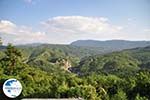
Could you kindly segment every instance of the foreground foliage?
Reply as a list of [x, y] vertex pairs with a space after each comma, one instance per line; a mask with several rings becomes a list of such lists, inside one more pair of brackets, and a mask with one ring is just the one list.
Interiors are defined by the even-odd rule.
[[[49, 50], [43, 51], [43, 49], [31, 54], [28, 60], [26, 59], [21, 50], [16, 49], [12, 44], [8, 45], [6, 50], [1, 50], [0, 65], [0, 97], [4, 100], [9, 98], [5, 97], [2, 91], [2, 85], [4, 81], [10, 78], [15, 78], [19, 80], [22, 84], [23, 88], [23, 92], [18, 99], [31, 97], [36, 98], [77, 98], [81, 97], [87, 100], [146, 100], [150, 99], [150, 80], [149, 59], [148, 55], [150, 55], [150, 49], [148, 48], [119, 52], [103, 55], [88, 57], [81, 60], [79, 64], [73, 64], [78, 66], [70, 70], [76, 73], [72, 73], [68, 70], [62, 69], [62, 59], [67, 59], [72, 60], [76, 58], [68, 58], [65, 53], [57, 50], [46, 52]], [[61, 59], [57, 59], [61, 57]], [[45, 66], [45, 68], [42, 67]]]

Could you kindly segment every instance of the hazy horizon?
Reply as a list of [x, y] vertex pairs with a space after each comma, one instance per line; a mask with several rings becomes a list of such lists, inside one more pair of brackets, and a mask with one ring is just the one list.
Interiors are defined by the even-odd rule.
[[110, 1], [104, 0], [75, 0], [77, 1], [69, 0], [23, 0], [0, 0], [0, 36], [5, 44], [9, 43], [18, 44], [44, 43], [53, 44], [69, 44], [74, 41], [81, 40], [96, 40], [100, 41], [111, 40], [120, 40], [141, 41], [150, 41], [150, 20], [149, 22], [150, 16], [150, 1], [146, 0], [114, 0], [108, 0]]
[[[69, 43], [50, 43], [44, 42], [46, 43], [42, 42], [44, 43], [40, 42], [36, 42], [28, 43], [22, 43], [18, 44], [20, 43], [13, 44], [15, 43], [10, 43], [12, 44], [17, 46], [22, 45], [26, 45], [39, 44], [46, 44], [59, 45], [69, 45], [73, 43], [73, 42], [82, 41], [92, 41], [101, 42], [114, 41], [121, 41], [134, 42], [150, 42], [150, 40], [125, 40], [115, 39], [105, 40], [101, 40], [87, 39], [82, 39], [84, 40], [80, 39], [82, 40], [76, 40]], [[7, 46], [9, 43], [3, 43], [3, 46]]]

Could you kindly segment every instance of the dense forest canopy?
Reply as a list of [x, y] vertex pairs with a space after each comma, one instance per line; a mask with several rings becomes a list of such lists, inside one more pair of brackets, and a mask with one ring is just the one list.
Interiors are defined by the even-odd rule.
[[21, 83], [23, 87], [22, 94], [17, 99], [26, 98], [71, 98], [83, 98], [87, 100], [149, 100], [150, 98], [150, 53], [150, 46], [145, 47], [130, 49], [121, 51], [111, 52], [107, 53], [103, 51], [104, 49], [95, 48], [91, 49], [88, 47], [84, 47], [65, 45], [56, 45], [42, 44], [40, 45], [14, 46], [10, 44], [7, 46], [0, 46], [0, 85], [1, 89], [0, 94], [0, 98], [3, 98], [3, 100], [8, 99], [2, 92], [2, 86], [5, 80], [10, 78], [14, 78], [18, 79]]

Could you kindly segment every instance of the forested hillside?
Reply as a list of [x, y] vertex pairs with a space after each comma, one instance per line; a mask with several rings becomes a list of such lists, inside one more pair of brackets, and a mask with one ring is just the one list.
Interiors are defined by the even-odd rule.
[[88, 47], [83, 47], [70, 45], [66, 45], [52, 44], [44, 44], [34, 45], [31, 44], [27, 45], [21, 45], [16, 47], [23, 49], [25, 52], [30, 52], [28, 51], [32, 52], [34, 50], [38, 52], [40, 52], [43, 48], [45, 51], [49, 49], [49, 50], [54, 51], [57, 55], [57, 53], [62, 52], [66, 55], [71, 56], [73, 56], [81, 58], [92, 55], [101, 54], [111, 52], [113, 51], [110, 49], [98, 47], [92, 47], [94, 48]]
[[102, 72], [111, 73], [128, 72], [129, 75], [130, 71], [132, 73], [133, 71], [137, 71], [141, 69], [149, 69], [150, 55], [150, 47], [145, 47], [143, 48], [138, 48], [127, 50], [126, 50], [119, 52], [115, 52], [101, 55], [97, 55], [88, 57], [81, 59], [81, 60], [78, 66], [74, 68], [71, 69], [76, 72], [82, 74], [96, 73]]
[[94, 40], [78, 40], [73, 42], [70, 44], [74, 46], [87, 47], [85, 46], [92, 47], [98, 47], [110, 49], [114, 51], [118, 50], [129, 49], [139, 47], [145, 47], [150, 45], [150, 41], [135, 41], [121, 40], [112, 40], [100, 41], [96, 40], [98, 41]]
[[150, 47], [137, 48], [133, 49], [124, 50], [119, 52], [105, 53], [100, 52], [99, 49], [77, 47], [65, 45], [50, 45], [46, 44], [38, 45], [17, 46], [15, 47], [11, 44], [7, 46], [1, 46], [0, 55], [0, 98], [3, 98], [3, 100], [9, 99], [3, 95], [2, 89], [2, 85], [4, 81], [10, 78], [15, 78], [19, 80], [22, 84], [23, 88], [22, 94], [20, 95], [18, 99], [25, 98], [78, 98], [80, 97], [86, 100], [149, 100], [150, 98], [150, 65]]
[[[38, 67], [45, 71], [51, 71], [55, 69], [57, 68], [55, 67], [62, 67], [63, 70], [65, 68], [63, 67], [67, 67], [65, 69], [72, 66], [72, 67], [77, 66], [81, 58], [87, 57], [92, 55], [101, 54], [105, 53], [112, 52], [110, 49], [98, 48], [82, 47], [67, 45], [63, 45], [45, 44], [28, 44], [26, 45], [20, 45], [16, 46], [22, 53], [23, 58], [22, 56], [23, 62], [24, 62], [35, 67]], [[4, 54], [3, 52], [6, 48], [6, 46], [0, 46], [1, 53], [0, 51], [1, 58]]]

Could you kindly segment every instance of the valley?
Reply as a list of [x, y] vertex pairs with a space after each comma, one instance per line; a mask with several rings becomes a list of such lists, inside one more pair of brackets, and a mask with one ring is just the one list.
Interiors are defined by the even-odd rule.
[[[128, 46], [121, 48], [117, 45], [120, 43], [115, 44], [119, 47], [113, 45], [109, 47], [111, 48], [91, 45], [78, 45], [73, 43], [70, 45], [38, 44], [34, 44], [20, 45], [14, 46], [10, 44], [7, 46], [0, 46], [0, 83], [2, 86], [3, 80], [13, 77], [21, 81], [23, 87], [23, 91], [19, 98], [65, 98], [77, 98], [81, 97], [87, 100], [142, 100], [146, 100], [150, 99], [150, 95], [148, 91], [150, 90], [150, 47], [149, 42], [141, 42], [141, 44], [138, 44], [139, 47], [136, 46], [132, 48]], [[0, 97], [6, 98], [0, 90]]]

